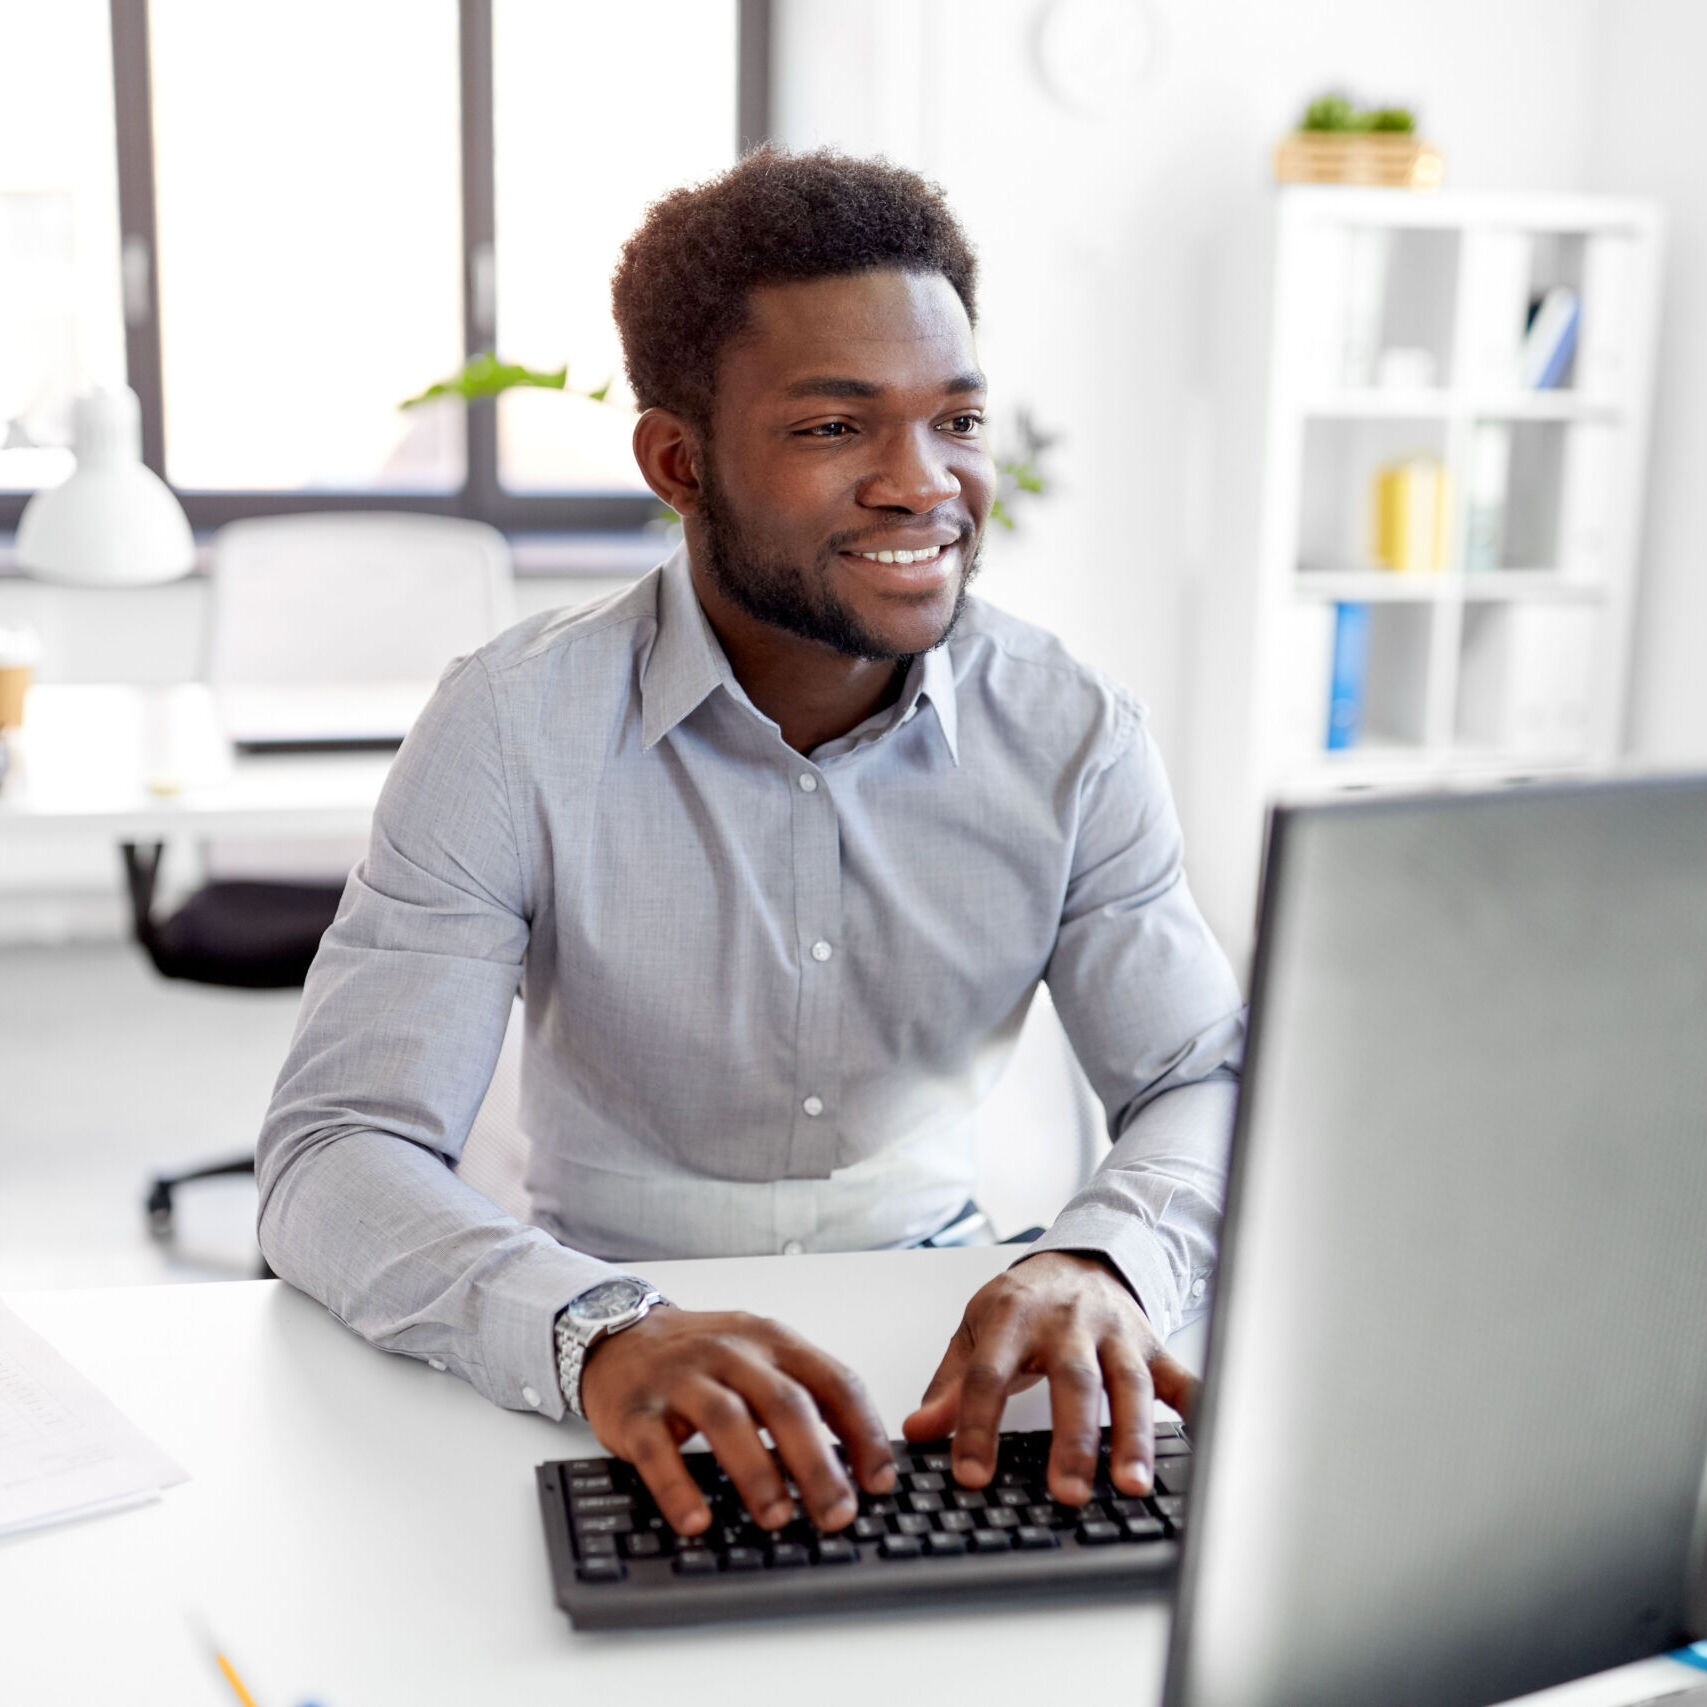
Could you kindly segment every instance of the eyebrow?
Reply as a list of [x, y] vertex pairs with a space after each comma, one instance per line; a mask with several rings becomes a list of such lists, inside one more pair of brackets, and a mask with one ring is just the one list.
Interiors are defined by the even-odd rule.
[[[787, 387], [785, 395], [790, 398], [828, 397], [839, 398], [872, 399], [882, 395], [885, 388], [872, 382], [851, 378], [825, 375], [808, 377], [794, 382]], [[983, 373], [970, 371], [954, 377], [944, 385], [942, 395], [949, 396], [986, 390], [987, 382]]]

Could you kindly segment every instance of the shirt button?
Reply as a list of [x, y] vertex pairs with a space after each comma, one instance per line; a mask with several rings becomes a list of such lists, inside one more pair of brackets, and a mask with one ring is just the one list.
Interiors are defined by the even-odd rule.
[[440, 1372], [444, 1372], [448, 1366], [445, 1361], [436, 1357], [428, 1358], [428, 1364], [431, 1369]]
[[541, 1401], [539, 1392], [530, 1385], [521, 1388], [521, 1396], [525, 1404], [532, 1408], [538, 1408]]
[[1194, 1281], [1190, 1289], [1191, 1295], [1195, 1298], [1202, 1297], [1206, 1290], [1206, 1282], [1201, 1278]]
[[818, 787], [818, 780], [815, 775], [808, 773], [801, 773], [798, 778], [798, 785], [802, 792], [810, 794], [816, 791]]
[[832, 957], [833, 951], [831, 944], [824, 940], [820, 939], [811, 946], [810, 953], [814, 961], [822, 963], [827, 961]]
[[809, 1117], [816, 1118], [823, 1112], [824, 1104], [821, 1098], [816, 1095], [811, 1095], [804, 1099], [802, 1106], [804, 1113]]
[[782, 1245], [782, 1254], [789, 1256], [797, 1256], [804, 1253], [804, 1247], [801, 1241], [794, 1239], [790, 1239]]

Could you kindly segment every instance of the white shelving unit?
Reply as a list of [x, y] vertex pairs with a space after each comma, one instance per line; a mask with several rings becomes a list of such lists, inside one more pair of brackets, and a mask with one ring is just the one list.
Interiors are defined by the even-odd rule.
[[[1237, 957], [1249, 948], [1265, 811], [1270, 801], [1360, 789], [1480, 785], [1600, 767], [1617, 758], [1622, 741], [1660, 270], [1661, 217], [1651, 203], [1576, 197], [1499, 196], [1308, 186], [1277, 191], [1269, 255], [1269, 335], [1257, 513], [1243, 536], [1224, 528], [1206, 591], [1210, 623], [1199, 647], [1198, 735], [1191, 790], [1194, 879], [1211, 919]], [[1449, 483], [1444, 567], [1397, 573], [1375, 565], [1370, 541], [1375, 470], [1410, 455], [1437, 459]], [[1370, 637], [1364, 736], [1353, 748], [1326, 749], [1334, 606], [1346, 601], [1369, 605]], [[1557, 389], [1522, 389], [1517, 364], [1531, 301], [1552, 285], [1567, 285], [1581, 301], [1577, 352]], [[1467, 569], [1477, 434], [1502, 428], [1509, 456], [1499, 555], [1492, 566]], [[1395, 369], [1403, 389], [1375, 383]]]

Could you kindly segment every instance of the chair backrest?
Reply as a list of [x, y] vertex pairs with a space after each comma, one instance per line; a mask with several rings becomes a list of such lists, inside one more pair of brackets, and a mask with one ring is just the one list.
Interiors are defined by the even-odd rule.
[[514, 619], [509, 547], [501, 534], [485, 524], [464, 519], [395, 513], [330, 513], [245, 519], [222, 528], [214, 541], [212, 609], [206, 656], [206, 676], [214, 685], [432, 681], [453, 658], [481, 646]]

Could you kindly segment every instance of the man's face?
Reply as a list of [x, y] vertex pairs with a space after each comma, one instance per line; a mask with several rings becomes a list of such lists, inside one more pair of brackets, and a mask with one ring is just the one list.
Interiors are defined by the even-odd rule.
[[875, 659], [903, 658], [930, 649], [947, 637], [963, 605], [995, 487], [995, 470], [984, 443], [984, 392], [965, 309], [943, 276], [876, 272], [758, 288], [751, 297], [749, 329], [721, 357], [698, 516], [706, 572], [720, 591], [750, 616], [848, 656]]

